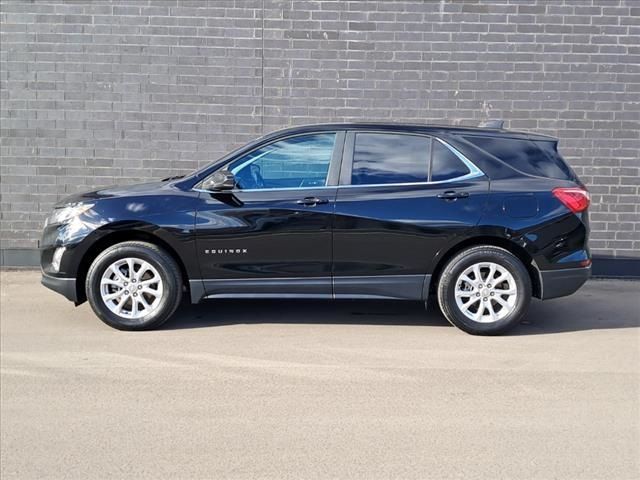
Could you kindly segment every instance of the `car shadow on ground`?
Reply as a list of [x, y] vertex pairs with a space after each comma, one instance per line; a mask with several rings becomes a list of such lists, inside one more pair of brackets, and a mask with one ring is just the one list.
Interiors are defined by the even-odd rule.
[[[421, 302], [345, 300], [336, 301], [308, 300], [212, 300], [196, 305], [184, 304], [162, 328], [168, 330], [213, 327], [241, 324], [325, 324], [434, 326], [441, 327], [450, 325], [440, 311], [435, 298], [429, 298], [429, 307], [426, 312]], [[548, 301], [533, 300], [528, 313], [518, 326], [507, 335], [533, 335], [604, 329], [632, 328], [640, 326], [640, 320], [637, 308], [633, 308], [634, 299], [629, 299], [627, 304], [602, 303], [598, 298], [591, 298], [589, 294]]]

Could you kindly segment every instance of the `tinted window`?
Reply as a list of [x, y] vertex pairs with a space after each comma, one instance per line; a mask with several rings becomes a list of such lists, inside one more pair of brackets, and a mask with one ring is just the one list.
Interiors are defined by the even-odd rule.
[[352, 174], [352, 185], [424, 182], [428, 180], [428, 162], [431, 142], [431, 138], [411, 135], [383, 134], [372, 133], [358, 133], [355, 137], [355, 143]]
[[565, 178], [574, 180], [578, 178], [577, 177], [574, 172], [565, 161], [562, 157], [557, 150], [557, 142], [553, 141], [536, 141], [534, 142], [549, 159], [555, 165], [564, 173], [564, 177], [556, 177], [559, 178]]
[[438, 141], [434, 141], [432, 148], [432, 156], [431, 181], [442, 181], [460, 177], [471, 172], [466, 165], [448, 148]]
[[335, 141], [335, 133], [322, 133], [320, 134], [302, 135], [275, 142], [257, 149], [242, 157], [231, 162], [227, 167], [235, 176], [238, 187], [242, 189], [291, 188], [325, 186]]
[[[535, 142], [529, 140], [498, 137], [467, 136], [467, 140], [516, 169], [526, 174], [551, 178], [566, 179], [573, 179], [573, 174], [555, 150], [554, 142], [538, 142], [543, 148], [539, 148]], [[547, 151], [545, 154], [542, 149]]]

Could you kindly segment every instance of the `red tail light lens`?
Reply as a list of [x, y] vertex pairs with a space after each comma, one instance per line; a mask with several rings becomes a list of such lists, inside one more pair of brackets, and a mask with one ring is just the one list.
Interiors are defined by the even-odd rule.
[[590, 204], [590, 196], [588, 191], [583, 188], [576, 187], [574, 188], [556, 188], [552, 191], [553, 195], [557, 198], [570, 210], [574, 213], [578, 213], [587, 209]]

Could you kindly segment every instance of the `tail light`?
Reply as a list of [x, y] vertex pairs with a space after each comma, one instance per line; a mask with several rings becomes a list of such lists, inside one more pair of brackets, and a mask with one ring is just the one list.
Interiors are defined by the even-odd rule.
[[578, 213], [587, 209], [590, 204], [590, 197], [589, 193], [585, 188], [577, 187], [571, 188], [556, 188], [552, 190], [553, 195], [557, 198], [570, 210], [574, 213]]

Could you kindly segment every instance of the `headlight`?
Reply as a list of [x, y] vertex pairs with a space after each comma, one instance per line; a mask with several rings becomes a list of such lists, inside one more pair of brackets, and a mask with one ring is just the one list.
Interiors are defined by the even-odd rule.
[[70, 204], [60, 208], [56, 208], [53, 212], [47, 219], [45, 222], [45, 228], [47, 225], [58, 224], [63, 223], [82, 214], [92, 208], [95, 205], [91, 203], [76, 203], [74, 204]]

